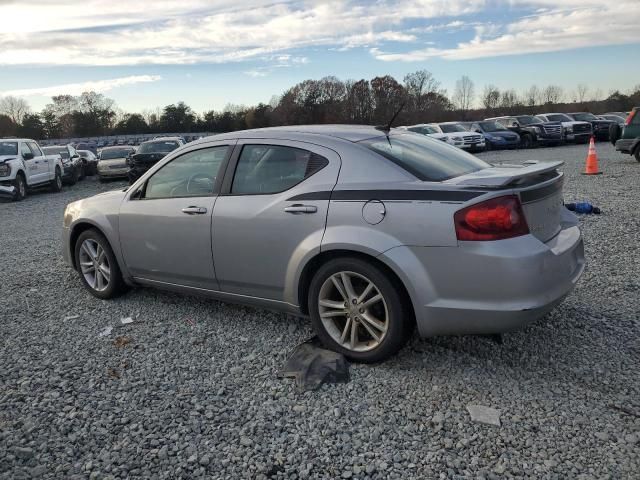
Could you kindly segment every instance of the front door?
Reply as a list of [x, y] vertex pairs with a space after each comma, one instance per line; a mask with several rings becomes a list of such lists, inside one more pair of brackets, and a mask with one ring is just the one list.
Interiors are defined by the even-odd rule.
[[231, 142], [213, 142], [195, 146], [191, 149], [175, 154], [152, 174], [123, 201], [119, 217], [119, 229], [121, 246], [127, 267], [133, 277], [153, 281], [212, 290], [218, 290], [212, 255], [211, 238], [211, 218], [221, 181], [218, 177], [232, 149]]
[[34, 182], [32, 183], [43, 183], [49, 181], [51, 177], [50, 178], [49, 170], [50, 168], [49, 163], [53, 161], [46, 157], [45, 156], [39, 147], [35, 142], [28, 142], [28, 146], [32, 153], [33, 154], [36, 167], [37, 175], [33, 178]]
[[286, 300], [283, 293], [286, 279], [304, 253], [320, 248], [325, 227], [330, 193], [336, 184], [340, 166], [340, 158], [334, 151], [309, 143], [280, 140], [239, 140], [227, 171], [221, 195], [217, 200], [214, 210], [212, 235], [213, 239], [213, 252], [220, 289], [225, 292], [280, 301]]

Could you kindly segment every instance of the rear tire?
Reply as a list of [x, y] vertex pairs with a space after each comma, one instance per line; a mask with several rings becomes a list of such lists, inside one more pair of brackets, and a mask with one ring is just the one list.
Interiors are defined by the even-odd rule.
[[15, 201], [20, 201], [27, 197], [27, 187], [25, 178], [23, 172], [18, 172], [14, 180], [13, 185], [16, 189], [16, 192], [14, 198]]
[[86, 171], [86, 163], [85, 165], [84, 163], [80, 165], [79, 172], [79, 180], [82, 180], [87, 176]]
[[403, 306], [403, 295], [393, 284], [385, 273], [376, 266], [358, 258], [345, 257], [331, 260], [322, 266], [313, 277], [309, 289], [308, 304], [313, 327], [321, 341], [326, 347], [342, 354], [353, 361], [367, 363], [379, 362], [392, 356], [404, 346], [412, 332], [413, 322], [411, 316]]
[[640, 145], [638, 145], [635, 150], [634, 155], [636, 161], [640, 162]]
[[621, 135], [621, 129], [619, 125], [620, 124], [615, 123], [609, 126], [609, 139], [611, 144], [614, 145], [620, 137]]
[[80, 234], [74, 247], [74, 255], [76, 267], [83, 285], [91, 294], [100, 299], [109, 299], [114, 298], [122, 294], [126, 288], [118, 263], [107, 239], [98, 230], [90, 229]]
[[72, 186], [76, 184], [78, 182], [80, 174], [79, 169], [76, 165], [72, 170], [70, 178], [67, 181], [68, 185]]
[[62, 175], [59, 167], [57, 165], [55, 168], [54, 180], [51, 181], [51, 188], [52, 192], [56, 192], [56, 193], [61, 191], [63, 186], [62, 177]]

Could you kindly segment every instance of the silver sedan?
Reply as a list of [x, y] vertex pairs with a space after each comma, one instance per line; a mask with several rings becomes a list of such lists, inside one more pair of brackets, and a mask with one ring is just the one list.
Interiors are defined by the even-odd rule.
[[447, 144], [411, 132], [367, 126], [326, 126], [272, 128], [217, 135], [187, 144], [166, 156], [126, 190], [106, 193], [69, 204], [64, 215], [63, 254], [89, 292], [101, 299], [113, 298], [129, 286], [147, 286], [203, 295], [219, 300], [277, 309], [309, 317], [323, 344], [357, 361], [375, 362], [398, 352], [416, 327], [421, 336], [498, 333], [513, 330], [545, 315], [572, 290], [584, 270], [583, 244], [575, 216], [563, 207], [561, 162], [494, 167]]

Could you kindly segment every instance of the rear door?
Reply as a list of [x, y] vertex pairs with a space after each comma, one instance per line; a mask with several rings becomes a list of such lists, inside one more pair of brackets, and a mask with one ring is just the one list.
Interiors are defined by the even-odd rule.
[[220, 176], [235, 141], [225, 141], [198, 145], [175, 156], [157, 170], [122, 202], [119, 218], [120, 243], [127, 266], [133, 277], [144, 280], [211, 290], [218, 290], [211, 248], [211, 216], [222, 180]]
[[235, 294], [283, 301], [286, 278], [294, 271], [298, 261], [309, 251], [319, 250], [326, 223], [330, 193], [336, 184], [340, 167], [340, 158], [335, 151], [311, 143], [280, 140], [239, 140], [225, 177], [222, 192], [215, 205], [212, 230], [214, 259], [218, 281], [222, 291]]

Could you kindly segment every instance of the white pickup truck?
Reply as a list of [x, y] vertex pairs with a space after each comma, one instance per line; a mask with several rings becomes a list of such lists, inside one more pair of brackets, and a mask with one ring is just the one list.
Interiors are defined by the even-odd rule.
[[21, 200], [26, 197], [28, 189], [45, 186], [49, 186], [55, 193], [62, 189], [63, 164], [60, 155], [44, 155], [36, 141], [30, 139], [0, 138], [0, 197]]

